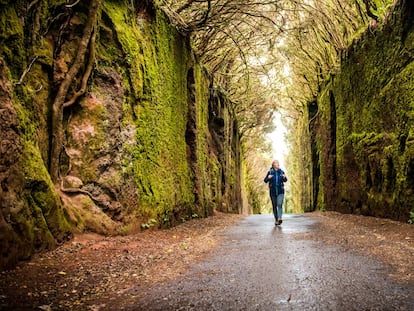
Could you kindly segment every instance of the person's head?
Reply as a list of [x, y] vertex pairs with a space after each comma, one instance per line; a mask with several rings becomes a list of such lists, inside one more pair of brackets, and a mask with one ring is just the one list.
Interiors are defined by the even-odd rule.
[[274, 160], [272, 163], [272, 167], [276, 170], [278, 170], [280, 167], [280, 165], [278, 160]]

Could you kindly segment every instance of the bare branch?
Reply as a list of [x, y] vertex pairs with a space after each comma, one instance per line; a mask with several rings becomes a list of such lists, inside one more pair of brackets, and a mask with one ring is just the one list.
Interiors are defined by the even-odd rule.
[[26, 75], [28, 74], [32, 67], [34, 63], [38, 58], [38, 56], [35, 56], [32, 60], [29, 65], [24, 71], [21, 76], [18, 82], [14, 83], [15, 87], [17, 85], [21, 85]]
[[71, 8], [77, 5], [80, 1], [81, 0], [78, 0], [76, 1], [72, 4], [65, 5], [65, 7], [70, 8]]

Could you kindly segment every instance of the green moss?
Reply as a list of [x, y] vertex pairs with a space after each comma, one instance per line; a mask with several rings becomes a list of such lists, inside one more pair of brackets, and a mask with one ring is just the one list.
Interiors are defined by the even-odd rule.
[[62, 241], [66, 235], [70, 232], [71, 227], [64, 216], [59, 197], [56, 193], [41, 159], [39, 150], [35, 147], [31, 141], [27, 141], [24, 146], [22, 166], [22, 176], [14, 176], [15, 179], [21, 178], [22, 188], [13, 190], [19, 195], [19, 200], [14, 201], [15, 207], [9, 215], [13, 230], [17, 235], [20, 247], [16, 254], [18, 259], [28, 259], [36, 251], [53, 248], [56, 244], [56, 240]]
[[21, 176], [15, 176], [15, 178], [21, 178], [21, 189], [14, 189], [14, 191], [20, 192], [20, 199], [15, 205], [20, 207], [17, 212], [12, 214], [12, 218], [19, 236], [22, 240], [24, 252], [20, 252], [21, 258], [27, 258], [36, 250], [53, 248], [56, 244], [56, 240], [61, 241], [70, 233], [72, 226], [68, 223], [61, 205], [61, 201], [51, 181], [39, 148], [36, 143], [38, 136], [38, 121], [42, 113], [37, 112], [31, 107], [25, 107], [23, 103], [31, 97], [28, 93], [29, 86], [20, 87], [20, 95], [14, 97], [14, 105], [17, 111], [19, 118], [19, 131], [23, 145], [23, 149], [21, 161]]
[[[339, 211], [352, 212], [403, 220], [407, 218], [413, 203], [413, 182], [407, 177], [412, 163], [413, 145], [413, 125], [414, 64], [411, 60], [412, 47], [407, 40], [402, 41], [402, 37], [410, 38], [412, 31], [403, 35], [402, 25], [404, 21], [394, 18], [376, 30], [375, 34], [366, 34], [358, 41], [354, 43], [341, 65], [341, 72], [326, 82], [318, 98], [320, 128], [319, 130], [321, 144], [316, 147], [320, 151], [321, 173], [325, 204]], [[400, 16], [399, 12], [394, 12], [395, 17]]]
[[[191, 54], [188, 38], [181, 36], [161, 11], [141, 12], [132, 12], [125, 2], [105, 0], [103, 4], [103, 10], [97, 44], [97, 64], [90, 79], [92, 95], [83, 97], [79, 102], [65, 110], [65, 120], [69, 125], [67, 129], [68, 149], [82, 150], [82, 155], [71, 162], [73, 171], [85, 183], [99, 182], [113, 188], [114, 196], [121, 195], [128, 180], [128, 194], [136, 195], [128, 209], [137, 216], [125, 215], [127, 231], [134, 227], [138, 220], [156, 219], [160, 226], [170, 226], [193, 215], [204, 216], [211, 214], [222, 199], [222, 170], [226, 176], [226, 194], [230, 201], [235, 192], [238, 176], [227, 171], [234, 171], [236, 166], [233, 158], [224, 169], [215, 153], [208, 150], [212, 140], [209, 134], [209, 82], [202, 69]], [[13, 102], [19, 117], [18, 133], [24, 146], [21, 161], [21, 170], [16, 178], [18, 185], [15, 190], [16, 208], [8, 220], [7, 235], [2, 241], [7, 241], [11, 256], [28, 259], [36, 250], [49, 248], [64, 240], [74, 231], [92, 230], [101, 233], [116, 232], [116, 223], [106, 215], [86, 196], [68, 196], [59, 192], [51, 182], [47, 168], [50, 134], [50, 108], [56, 89], [53, 67], [57, 26], [51, 22], [60, 5], [66, 4], [64, 0], [39, 3], [40, 21], [39, 34], [32, 43], [32, 15], [25, 18], [25, 29], [14, 5], [2, 6], [0, 13], [0, 53], [11, 68], [9, 82], [17, 81], [34, 56], [38, 57], [20, 86], [15, 86]], [[188, 147], [186, 138], [188, 107], [190, 102], [195, 105], [196, 119], [195, 159], [188, 159]], [[128, 143], [111, 145], [107, 137], [115, 132], [111, 124], [112, 108], [119, 113], [120, 126], [129, 128], [127, 135], [135, 134], [135, 139], [127, 138]], [[72, 136], [77, 129], [69, 127], [84, 124], [93, 126], [95, 134], [88, 137], [88, 147], [75, 144]], [[112, 163], [110, 174], [101, 174], [97, 168], [97, 158], [114, 154], [112, 148], [119, 148], [119, 157]], [[187, 77], [190, 67], [194, 70], [195, 99], [189, 98]], [[73, 56], [76, 48], [74, 41], [63, 38], [61, 50]], [[227, 112], [225, 104], [221, 103], [220, 111], [227, 124], [232, 124], [234, 116]], [[108, 73], [114, 71], [122, 75], [122, 79], [116, 78], [115, 84]], [[224, 152], [233, 153], [228, 136]], [[111, 95], [106, 94], [106, 86], [116, 89]], [[83, 28], [79, 24], [72, 36], [79, 36], [78, 31]], [[119, 94], [123, 96], [122, 100], [110, 98]], [[119, 133], [121, 140], [126, 131], [122, 128]], [[93, 84], [93, 78], [100, 79], [99, 83]], [[122, 168], [116, 167], [122, 158]], [[85, 14], [81, 13], [80, 20], [84, 20]], [[199, 187], [195, 188], [195, 182], [199, 183]], [[42, 35], [47, 32], [47, 38]]]
[[0, 10], [0, 53], [4, 58], [9, 66], [12, 73], [14, 79], [18, 80], [18, 78], [22, 72], [21, 67], [25, 63], [24, 52], [25, 51], [23, 42], [24, 34], [23, 26], [18, 16], [17, 15], [15, 7], [13, 5], [9, 5], [4, 7]]
[[0, 16], [0, 29], [2, 30], [0, 34], [0, 40], [5, 40], [11, 37], [17, 37], [22, 36], [23, 32], [23, 28], [16, 13], [15, 8], [12, 6], [7, 6], [2, 8], [2, 13]]
[[45, 221], [47, 223], [47, 227], [55, 234], [70, 231], [71, 227], [70, 225], [64, 217], [60, 199], [51, 180], [40, 154], [38, 147], [34, 146], [32, 141], [26, 141], [25, 145], [24, 160], [23, 166], [24, 170], [25, 181], [30, 191], [28, 194], [28, 200], [32, 203], [31, 206], [38, 209], [38, 218], [44, 218], [41, 222]]
[[[372, 2], [371, 0], [372, 6], [372, 12], [377, 16], [381, 18], [381, 16], [382, 18], [389, 8], [389, 6], [394, 2], [391, 0], [373, 0]], [[361, 3], [362, 7], [364, 7], [364, 5], [365, 4]]]
[[[117, 40], [121, 45], [123, 57], [125, 62], [128, 67], [128, 78], [131, 84], [131, 89], [134, 93], [134, 98], [142, 97], [144, 74], [140, 65], [146, 62], [143, 54], [143, 50], [149, 47], [141, 45], [146, 43], [142, 33], [134, 21], [134, 18], [127, 15], [128, 9], [125, 4], [121, 4], [117, 2], [105, 1], [103, 4], [103, 9], [111, 20], [116, 32]], [[111, 53], [108, 51], [104, 54]], [[116, 52], [114, 49], [112, 53]]]
[[125, 56], [126, 69], [124, 81], [132, 96], [125, 101], [125, 110], [134, 116], [128, 121], [134, 123], [136, 130], [136, 144], [125, 148], [131, 156], [130, 160], [125, 160], [126, 166], [126, 173], [133, 174], [138, 188], [138, 195], [140, 199], [137, 216], [147, 216], [153, 218], [160, 218], [161, 222], [169, 222], [178, 210], [185, 210], [193, 204], [194, 199], [192, 182], [189, 175], [189, 167], [186, 158], [186, 145], [185, 138], [187, 107], [187, 97], [186, 78], [188, 58], [188, 53], [186, 43], [168, 22], [162, 13], [157, 12], [154, 20], [149, 21], [141, 20], [140, 24], [135, 23], [135, 18], [129, 17], [127, 8], [120, 4], [107, 1], [104, 5], [105, 12], [111, 20], [116, 32], [116, 37]]

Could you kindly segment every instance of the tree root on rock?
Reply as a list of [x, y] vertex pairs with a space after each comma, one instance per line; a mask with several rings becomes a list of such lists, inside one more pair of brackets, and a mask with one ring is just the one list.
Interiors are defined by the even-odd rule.
[[101, 203], [99, 199], [94, 196], [88, 191], [82, 189], [76, 188], [65, 188], [63, 185], [63, 180], [61, 180], [60, 187], [60, 191], [64, 193], [71, 194], [83, 194], [89, 196], [92, 200], [95, 203], [99, 206], [100, 202]]

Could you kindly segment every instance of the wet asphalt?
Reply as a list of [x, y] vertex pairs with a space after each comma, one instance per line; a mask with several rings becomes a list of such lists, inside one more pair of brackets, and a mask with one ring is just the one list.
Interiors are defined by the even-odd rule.
[[318, 224], [304, 215], [286, 215], [281, 226], [275, 227], [272, 215], [253, 215], [246, 218], [241, 222], [223, 232], [223, 243], [203, 261], [192, 266], [187, 274], [170, 282], [147, 289], [143, 292], [137, 293], [140, 298], [134, 305], [128, 306], [126, 310], [414, 310], [414, 284], [397, 284], [388, 277], [389, 267], [373, 259], [361, 256], [340, 247], [326, 245], [321, 242], [300, 238], [307, 232], [314, 230]]

